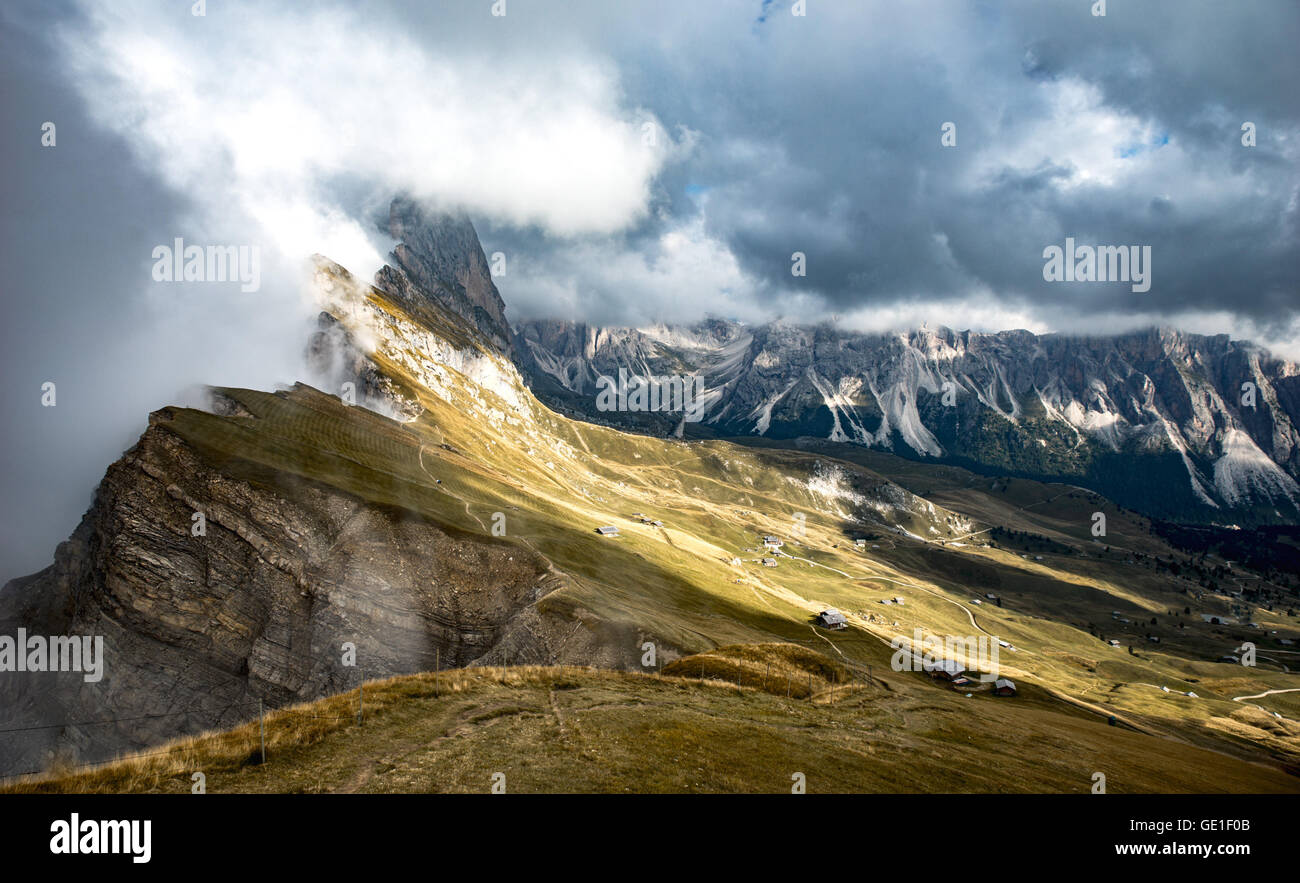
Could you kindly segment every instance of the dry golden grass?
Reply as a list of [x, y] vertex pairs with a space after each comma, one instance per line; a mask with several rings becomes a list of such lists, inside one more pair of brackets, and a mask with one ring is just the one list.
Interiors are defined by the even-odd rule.
[[[701, 682], [691, 669], [698, 657], [676, 661], [660, 675], [568, 667], [474, 668], [422, 674], [366, 683], [364, 722], [357, 725], [357, 691], [269, 713], [266, 720], [267, 762], [261, 764], [258, 723], [185, 739], [104, 767], [16, 782], [1, 790], [11, 793], [190, 792], [192, 772], [203, 771], [209, 792], [487, 792], [496, 774], [504, 773], [515, 792], [769, 792], [789, 790], [792, 772], [806, 773], [811, 791], [864, 792], [1088, 792], [1094, 771], [1106, 772], [1110, 792], [1300, 792], [1300, 780], [1276, 767], [1252, 763], [1176, 741], [1110, 727], [1062, 704], [1028, 699], [966, 698], [912, 672], [891, 676], [889, 686], [857, 680], [837, 684], [838, 664], [796, 645], [731, 646], [706, 655], [718, 671]], [[769, 661], [783, 672], [819, 672], [811, 701], [736, 682], [766, 670]], [[673, 675], [677, 662], [689, 674]]]
[[667, 676], [686, 678], [722, 680], [743, 687], [755, 688], [774, 695], [805, 699], [836, 687], [846, 687], [854, 680], [849, 668], [795, 643], [772, 643], [732, 645], [678, 659], [664, 666], [662, 673]]
[[577, 667], [543, 667], [525, 666], [459, 669], [372, 681], [357, 689], [310, 702], [300, 703], [267, 712], [261, 722], [256, 719], [232, 729], [206, 732], [173, 740], [145, 751], [128, 754], [111, 762], [83, 769], [61, 761], [42, 774], [20, 777], [0, 787], [0, 793], [52, 793], [105, 791], [131, 793], [155, 791], [171, 780], [196, 770], [229, 769], [261, 764], [264, 728], [267, 759], [288, 748], [299, 749], [316, 744], [326, 736], [357, 725], [360, 705], [362, 726], [366, 717], [379, 715], [411, 699], [448, 697], [469, 692], [488, 682], [509, 686], [548, 684], [561, 689], [576, 682], [575, 677], [591, 670]]

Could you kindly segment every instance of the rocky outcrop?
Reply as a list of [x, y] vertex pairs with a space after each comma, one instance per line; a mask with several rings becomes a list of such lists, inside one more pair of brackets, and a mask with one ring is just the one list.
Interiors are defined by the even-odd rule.
[[403, 286], [391, 277], [393, 269], [401, 270], [425, 295], [435, 299], [463, 318], [505, 354], [513, 351], [512, 334], [505, 316], [505, 305], [491, 277], [490, 268], [472, 223], [464, 213], [429, 213], [413, 200], [400, 198], [392, 200], [386, 232], [398, 241], [391, 256], [393, 266], [382, 270], [376, 284], [383, 290], [402, 290]]
[[[586, 657], [589, 647], [565, 649], [574, 625], [538, 610], [537, 603], [562, 581], [543, 558], [511, 544], [441, 528], [411, 512], [368, 503], [331, 487], [281, 476], [268, 486], [233, 477], [207, 461], [168, 427], [168, 411], [156, 413], [141, 441], [107, 471], [90, 510], [46, 571], [6, 585], [0, 593], [0, 634], [103, 635], [105, 667], [103, 680], [89, 684], [78, 674], [0, 674], [0, 729], [46, 727], [7, 735], [0, 774], [41, 769], [58, 756], [88, 762], [188, 732], [232, 724], [255, 715], [258, 698], [271, 707], [354, 687], [360, 680], [483, 661], [550, 662]], [[355, 646], [355, 668], [344, 664], [345, 644]]]
[[[309, 338], [305, 356], [309, 373], [320, 380], [322, 388], [349, 396], [354, 404], [358, 404], [403, 422], [415, 419], [423, 410], [415, 394], [403, 388], [384, 373], [337, 318], [327, 312], [321, 312], [317, 319], [317, 329]], [[219, 408], [225, 403], [218, 394], [214, 400], [214, 407]]]

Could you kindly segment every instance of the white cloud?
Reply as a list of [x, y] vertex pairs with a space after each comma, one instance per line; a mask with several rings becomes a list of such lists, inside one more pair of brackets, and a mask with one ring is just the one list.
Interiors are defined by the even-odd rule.
[[868, 333], [887, 333], [908, 331], [926, 326], [991, 333], [1021, 328], [1037, 334], [1058, 333], [1070, 335], [1116, 335], [1157, 327], [1166, 327], [1189, 333], [1211, 336], [1226, 333], [1234, 340], [1249, 340], [1269, 350], [1273, 355], [1300, 362], [1300, 345], [1295, 323], [1286, 328], [1256, 323], [1228, 311], [1185, 310], [1171, 314], [1157, 311], [1128, 313], [1090, 312], [1083, 306], [1076, 311], [1058, 306], [1019, 306], [1005, 303], [986, 289], [966, 297], [941, 303], [920, 299], [862, 308], [833, 316], [842, 329]]
[[1024, 175], [1049, 164], [1069, 169], [1069, 174], [1056, 180], [1056, 187], [1065, 190], [1085, 186], [1113, 187], [1135, 174], [1150, 171], [1142, 156], [1124, 157], [1123, 152], [1138, 145], [1150, 147], [1158, 134], [1152, 122], [1107, 106], [1099, 86], [1077, 78], [1063, 78], [1038, 84], [1043, 112], [1009, 127], [997, 143], [981, 147], [973, 169], [974, 179], [982, 184], [1009, 168]]
[[371, 19], [331, 8], [274, 9], [264, 4], [223, 3], [202, 17], [142, 2], [113, 8], [87, 2], [89, 25], [61, 35], [73, 80], [97, 121], [122, 135], [142, 162], [194, 203], [207, 235], [253, 235], [294, 263], [319, 250], [367, 277], [383, 263], [366, 219], [332, 195], [345, 191], [378, 202], [401, 190], [433, 202], [463, 205], [471, 214], [566, 235], [620, 230], [645, 214], [653, 178], [676, 146], [661, 128], [653, 146], [643, 143], [642, 124], [654, 117], [623, 105], [616, 71], [598, 59], [564, 56], [519, 61], [493, 54], [459, 55], [455, 46], [427, 48]]
[[936, 303], [919, 298], [865, 307], [838, 315], [836, 324], [844, 329], [868, 333], [885, 333], [911, 330], [927, 326], [931, 328], [946, 327], [956, 330], [968, 330], [995, 332], [1011, 329], [1025, 329], [1039, 334], [1051, 330], [1051, 326], [1033, 312], [1003, 305], [993, 295], [981, 295], [953, 302]]
[[754, 295], [759, 283], [744, 271], [726, 244], [706, 234], [703, 214], [668, 228], [648, 247], [634, 251], [617, 238], [591, 238], [566, 244], [528, 262], [518, 264], [504, 283], [514, 315], [531, 318], [569, 318], [587, 322], [627, 325], [696, 321], [706, 314], [752, 319], [766, 315]]

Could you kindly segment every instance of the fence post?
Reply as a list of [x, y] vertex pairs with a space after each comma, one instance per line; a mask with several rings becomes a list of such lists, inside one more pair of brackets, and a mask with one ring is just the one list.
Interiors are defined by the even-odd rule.
[[265, 765], [265, 733], [263, 709], [263, 701], [259, 697], [259, 726], [261, 745], [261, 763]]
[[361, 725], [363, 718], [364, 688], [364, 682], [363, 680], [359, 686], [359, 700], [357, 718], [357, 724]]

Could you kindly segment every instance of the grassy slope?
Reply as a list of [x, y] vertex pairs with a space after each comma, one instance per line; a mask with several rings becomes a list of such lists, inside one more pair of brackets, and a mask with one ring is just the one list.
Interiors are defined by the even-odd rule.
[[[1105, 773], [1108, 792], [1294, 792], [1294, 779], [1274, 769], [1105, 724], [1033, 693], [1012, 700], [962, 695], [906, 676], [836, 684], [835, 663], [798, 648], [800, 659], [752, 645], [740, 649], [752, 662], [743, 688], [726, 681], [725, 651], [704, 663], [710, 679], [572, 668], [482, 668], [415, 675], [365, 685], [363, 724], [356, 723], [357, 691], [273, 713], [267, 717], [267, 763], [261, 765], [258, 724], [176, 743], [134, 760], [48, 782], [11, 785], [10, 791], [140, 792], [187, 793], [195, 771], [203, 771], [209, 792], [487, 792], [499, 771], [511, 792], [788, 792], [794, 772], [804, 773], [809, 792], [1090, 792], [1095, 771]], [[787, 699], [782, 671], [793, 669], [792, 681], [801, 683], [814, 667], [813, 694]], [[677, 671], [694, 671], [699, 658], [678, 660]], [[764, 668], [765, 655], [777, 666]]]

